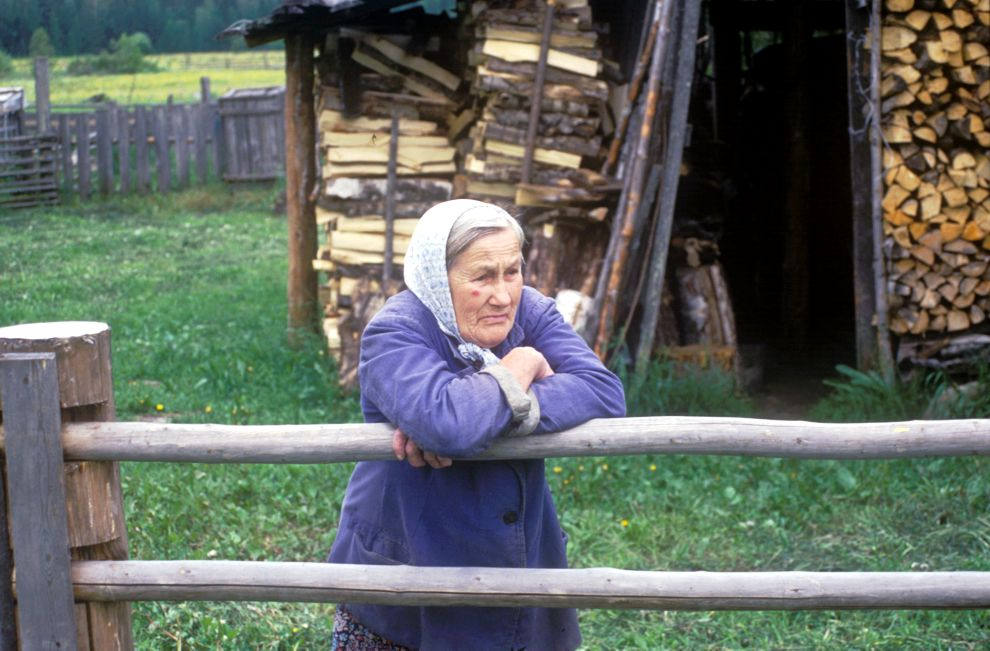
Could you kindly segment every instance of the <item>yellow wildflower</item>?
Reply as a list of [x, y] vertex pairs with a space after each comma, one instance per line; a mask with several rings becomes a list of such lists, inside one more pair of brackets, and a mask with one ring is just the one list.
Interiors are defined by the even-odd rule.
[[657, 467], [656, 464], [650, 464], [649, 469], [651, 472], [656, 471]]
[[159, 412], [164, 410], [164, 406], [162, 403], [158, 403], [155, 407], [156, 411], [160, 411]]
[[625, 518], [620, 521], [620, 524], [623, 528], [628, 527], [629, 523], [628, 519], [625, 519]]
[[208, 405], [204, 408], [205, 413], [212, 413], [213, 409], [212, 410], [212, 406]]
[[553, 468], [553, 472], [556, 474], [560, 474], [562, 472], [563, 468], [559, 466], [554, 466]]

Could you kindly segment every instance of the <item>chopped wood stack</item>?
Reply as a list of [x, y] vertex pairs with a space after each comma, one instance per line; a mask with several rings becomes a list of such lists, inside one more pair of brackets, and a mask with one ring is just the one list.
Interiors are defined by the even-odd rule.
[[[313, 268], [327, 273], [327, 282], [319, 289], [325, 317], [323, 327], [331, 353], [339, 358], [341, 384], [355, 386], [360, 333], [387, 296], [401, 288], [403, 257], [417, 219], [431, 206], [452, 197], [451, 177], [455, 171], [455, 150], [448, 141], [445, 122], [454, 105], [451, 99], [461, 80], [432, 61], [402, 49], [409, 37], [387, 37], [345, 30], [335, 51], [350, 55], [343, 65], [347, 70], [321, 70], [322, 87], [318, 125], [323, 156], [323, 190], [315, 216], [324, 236]], [[382, 285], [385, 264], [387, 200], [392, 199], [392, 272], [388, 288]], [[395, 187], [389, 192], [388, 172], [394, 149]], [[349, 95], [343, 77], [357, 83]], [[393, 117], [398, 141], [392, 146]], [[348, 109], [356, 106], [358, 115], [350, 115]]]
[[[530, 246], [526, 282], [551, 296], [564, 287], [591, 294], [604, 252], [608, 193], [619, 189], [619, 185], [589, 168], [601, 156], [609, 86], [600, 76], [604, 62], [598, 35], [592, 25], [590, 8], [585, 0], [557, 3], [551, 29], [540, 109], [533, 146], [531, 176], [525, 183], [523, 165], [531, 116], [531, 100], [540, 56], [545, 3], [540, 0], [520, 3], [474, 2], [468, 24], [476, 41], [467, 61], [475, 68], [471, 92], [476, 102], [451, 121], [452, 138], [474, 122], [462, 144], [465, 155], [457, 189], [460, 194], [501, 205], [514, 215], [522, 216], [529, 232]], [[569, 260], [582, 260], [578, 265], [561, 264], [565, 254]]]
[[882, 32], [882, 101], [885, 190], [883, 203], [891, 308], [891, 330], [899, 334], [923, 335], [934, 332], [960, 332], [985, 321], [990, 311], [990, 209], [990, 111], [990, 0], [887, 0]]

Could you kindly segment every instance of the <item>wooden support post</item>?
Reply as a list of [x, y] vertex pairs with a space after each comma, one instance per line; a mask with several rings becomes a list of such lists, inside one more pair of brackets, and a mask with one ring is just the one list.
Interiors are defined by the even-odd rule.
[[894, 367], [890, 339], [885, 264], [882, 227], [883, 213], [882, 203], [883, 191], [882, 146], [880, 86], [881, 15], [880, 0], [872, 0], [870, 24], [871, 45], [870, 78], [871, 100], [871, 168], [873, 256], [875, 321], [879, 368], [888, 383], [893, 382], [894, 376]]
[[659, 201], [658, 222], [654, 235], [649, 276], [639, 340], [636, 350], [635, 370], [637, 377], [643, 377], [651, 355], [659, 313], [666, 268], [684, 144], [689, 104], [693, 82], [696, 42], [700, 19], [700, 0], [687, 0], [683, 7], [671, 113], [667, 134], [667, 146]]
[[[115, 419], [110, 348], [110, 329], [106, 324], [91, 322], [62, 322], [58, 323], [28, 324], [0, 328], [0, 353], [54, 353], [57, 359], [59, 399], [61, 410], [60, 421], [66, 423], [76, 422], [111, 421]], [[64, 480], [68, 530], [68, 546], [73, 560], [124, 560], [128, 558], [127, 538], [120, 484], [119, 463], [106, 461], [76, 461], [64, 464]], [[114, 603], [82, 603], [75, 605], [79, 647], [93, 649], [133, 649], [130, 608], [126, 602]], [[9, 446], [10, 434], [5, 421], [5, 432]]]
[[390, 294], [389, 290], [392, 276], [395, 200], [395, 191], [397, 180], [397, 164], [399, 133], [399, 117], [398, 112], [393, 111], [391, 118], [389, 149], [389, 157], [387, 169], [387, 179], [385, 201], [385, 238], [382, 280], [382, 289], [386, 296]]
[[524, 154], [521, 173], [521, 184], [529, 184], [531, 180], [534, 146], [540, 119], [544, 83], [554, 15], [555, 11], [554, 0], [547, 0], [544, 11], [543, 26], [540, 48], [530, 100], [530, 113], [527, 129]]
[[39, 134], [45, 134], [51, 129], [50, 106], [49, 66], [48, 57], [35, 57], [34, 62], [35, 92], [35, 100], [37, 116], [37, 129]]
[[285, 38], [286, 58], [285, 126], [286, 168], [286, 206], [288, 222], [288, 244], [289, 258], [287, 292], [288, 296], [288, 327], [290, 343], [297, 343], [297, 331], [315, 331], [317, 322], [317, 275], [311, 264], [317, 253], [317, 238], [315, 218], [315, 198], [312, 193], [316, 179], [315, 148], [315, 128], [313, 42], [309, 34], [293, 34]]
[[873, 317], [876, 312], [872, 268], [873, 252], [872, 209], [870, 197], [872, 190], [871, 177], [870, 123], [866, 110], [870, 103], [870, 59], [866, 44], [869, 22], [869, 13], [859, 0], [845, 0], [847, 73], [847, 85], [852, 212], [853, 279], [857, 365], [862, 371], [874, 367], [876, 360], [876, 338], [874, 334]]
[[10, 514], [9, 520], [17, 585], [17, 626], [20, 649], [76, 649], [76, 620], [69, 566], [69, 547], [66, 512], [66, 493], [62, 468], [61, 423], [55, 353], [7, 353], [0, 356], [0, 388], [4, 412], [5, 448], [5, 465]]

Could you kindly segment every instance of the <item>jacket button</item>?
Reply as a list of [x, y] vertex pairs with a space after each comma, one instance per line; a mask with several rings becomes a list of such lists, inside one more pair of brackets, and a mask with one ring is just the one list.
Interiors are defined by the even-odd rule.
[[514, 524], [518, 519], [518, 515], [516, 511], [508, 511], [503, 514], [502, 518], [504, 523], [508, 525]]

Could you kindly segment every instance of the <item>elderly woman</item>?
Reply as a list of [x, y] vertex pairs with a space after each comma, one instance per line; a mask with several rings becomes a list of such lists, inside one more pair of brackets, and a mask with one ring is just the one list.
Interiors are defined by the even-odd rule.
[[[522, 436], [564, 430], [593, 418], [624, 416], [623, 388], [561, 316], [552, 301], [522, 283], [522, 231], [516, 220], [495, 205], [464, 199], [444, 202], [428, 210], [417, 225], [405, 257], [405, 290], [390, 299], [362, 333], [359, 373], [362, 409], [367, 422], [386, 422], [395, 426], [393, 448], [399, 461], [358, 463], [347, 488], [339, 529], [328, 560], [341, 563], [566, 568], [565, 540], [546, 481], [543, 460], [470, 461], [501, 436]], [[574, 649], [580, 641], [575, 610], [540, 608], [407, 607], [347, 603], [337, 608], [333, 649]]]

